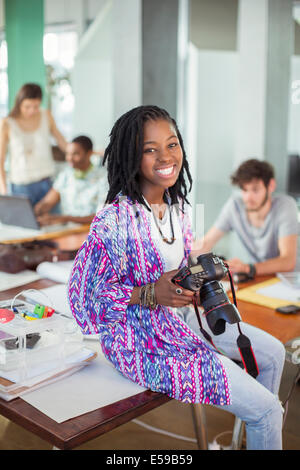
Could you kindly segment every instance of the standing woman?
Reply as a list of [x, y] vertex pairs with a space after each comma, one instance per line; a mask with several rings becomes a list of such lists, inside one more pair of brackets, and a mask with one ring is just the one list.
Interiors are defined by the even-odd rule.
[[1, 121], [0, 128], [0, 194], [8, 194], [8, 186], [5, 171], [5, 161], [7, 150], [9, 150], [9, 178], [11, 185], [11, 194], [16, 195], [24, 195], [28, 197], [33, 205], [43, 198], [52, 186], [51, 178], [54, 174], [54, 163], [52, 155], [50, 138], [52, 134], [61, 150], [65, 152], [67, 143], [57, 128], [50, 111], [41, 108], [42, 92], [40, 85], [28, 83], [22, 86], [16, 96], [14, 107], [6, 118]]
[[[103, 353], [125, 377], [141, 385], [186, 403], [202, 403], [221, 406], [246, 422], [248, 449], [281, 449], [282, 408], [277, 396], [284, 360], [284, 348], [280, 342], [266, 333], [252, 327], [250, 337], [260, 370], [257, 381], [228, 357], [219, 353], [200, 334], [193, 331], [178, 313], [191, 304], [193, 292], [179, 288], [170, 281], [178, 269], [186, 265], [192, 245], [192, 232], [187, 213], [187, 184], [192, 182], [181, 135], [175, 122], [164, 109], [153, 106], [140, 106], [123, 115], [114, 125], [104, 159], [108, 164], [109, 189], [105, 206], [95, 216], [87, 239], [77, 254], [69, 282], [69, 299], [72, 312], [84, 334], [99, 334]], [[235, 342], [232, 337], [222, 349], [230, 352]], [[256, 335], [263, 338], [264, 350], [257, 349]], [[249, 325], [243, 324], [243, 331], [247, 334]]]

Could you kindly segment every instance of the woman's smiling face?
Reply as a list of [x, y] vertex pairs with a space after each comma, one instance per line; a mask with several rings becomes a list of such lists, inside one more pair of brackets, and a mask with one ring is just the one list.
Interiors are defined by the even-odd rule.
[[173, 186], [177, 181], [182, 165], [183, 156], [182, 149], [173, 124], [165, 120], [162, 119], [158, 120], [149, 120], [144, 125], [144, 135], [143, 154], [140, 169], [140, 183], [142, 192], [145, 196], [151, 194], [151, 191], [157, 192], [160, 188], [162, 195], [166, 189]]

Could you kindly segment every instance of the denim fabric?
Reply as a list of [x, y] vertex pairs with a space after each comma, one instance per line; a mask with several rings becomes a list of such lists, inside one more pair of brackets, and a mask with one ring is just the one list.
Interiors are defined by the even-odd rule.
[[[245, 323], [241, 322], [241, 330], [250, 339], [260, 372], [256, 380], [230, 359], [240, 360], [239, 352], [236, 344], [236, 340], [239, 334], [237, 325], [226, 324], [226, 328], [223, 334], [216, 336], [211, 333], [204, 317], [200, 316], [204, 329], [211, 334], [215, 346], [227, 355], [218, 355], [223, 364], [230, 384], [231, 404], [220, 407], [232, 413], [244, 421], [246, 425], [247, 441], [247, 450], [278, 450], [282, 448], [282, 423], [283, 409], [278, 398], [278, 394], [285, 357], [285, 349], [280, 341], [264, 331]], [[201, 336], [196, 316], [193, 310], [190, 309], [182, 312], [182, 316], [191, 329]]]
[[[48, 192], [52, 186], [52, 182], [51, 178], [47, 178], [37, 182], [26, 185], [22, 185], [12, 184], [10, 186], [10, 194], [18, 196], [25, 196], [30, 199], [31, 204], [33, 206], [43, 198]], [[61, 214], [61, 206], [58, 202], [50, 211], [51, 214]]]
[[42, 180], [37, 182], [24, 185], [20, 184], [11, 184], [11, 195], [21, 195], [25, 196], [29, 198], [33, 206], [43, 198], [52, 187], [52, 182], [50, 178], [46, 178]]

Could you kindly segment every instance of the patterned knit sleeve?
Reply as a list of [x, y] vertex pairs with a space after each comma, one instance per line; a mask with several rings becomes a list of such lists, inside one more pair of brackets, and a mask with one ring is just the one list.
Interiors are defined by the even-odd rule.
[[72, 313], [84, 334], [96, 334], [100, 332], [102, 324], [109, 322], [121, 321], [126, 321], [126, 310], [132, 294], [133, 286], [124, 284], [120, 281], [113, 267], [105, 247], [101, 240], [93, 233], [91, 233], [77, 254], [69, 281], [68, 290], [69, 303], [71, 308]]

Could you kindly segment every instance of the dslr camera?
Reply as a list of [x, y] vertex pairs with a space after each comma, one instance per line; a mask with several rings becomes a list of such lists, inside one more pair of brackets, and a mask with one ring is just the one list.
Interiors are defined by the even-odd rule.
[[[225, 278], [230, 271], [222, 259], [212, 253], [206, 253], [197, 257], [196, 261], [189, 257], [189, 265], [181, 269], [172, 279], [173, 283], [187, 289], [195, 292], [200, 291], [200, 299], [208, 325], [212, 332], [217, 336], [225, 332], [226, 322], [231, 324], [238, 323], [242, 320], [238, 310], [235, 305], [231, 303], [222, 285], [219, 281]], [[233, 290], [233, 283], [231, 285]]]

